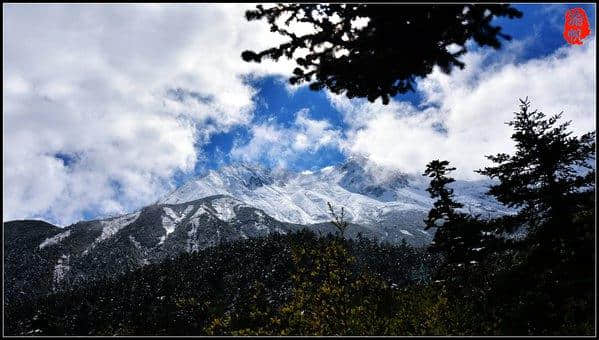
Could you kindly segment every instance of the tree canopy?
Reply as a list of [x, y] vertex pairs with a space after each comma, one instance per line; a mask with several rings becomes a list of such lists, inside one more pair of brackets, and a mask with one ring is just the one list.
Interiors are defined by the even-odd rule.
[[571, 122], [567, 121], [558, 125], [562, 112], [547, 118], [543, 112], [530, 110], [530, 102], [527, 98], [520, 101], [520, 111], [515, 113], [515, 119], [507, 123], [515, 129], [511, 139], [515, 142], [516, 151], [512, 156], [504, 153], [486, 156], [497, 166], [486, 167], [476, 172], [500, 180], [498, 184], [491, 186], [489, 193], [508, 206], [521, 208], [520, 214], [525, 216], [531, 226], [542, 224], [552, 219], [567, 218], [573, 212], [578, 210], [575, 203], [584, 191], [592, 188], [595, 182], [595, 171], [590, 161], [594, 159], [595, 141], [595, 132], [588, 132], [579, 137], [571, 136], [572, 132], [567, 130]]
[[570, 121], [559, 123], [562, 113], [547, 117], [543, 112], [530, 109], [529, 99], [520, 99], [520, 110], [508, 124], [514, 128], [512, 139], [515, 143], [515, 151], [512, 155], [503, 153], [487, 156], [495, 165], [477, 171], [499, 181], [490, 187], [489, 193], [508, 206], [518, 208], [519, 212], [513, 217], [513, 221], [527, 229], [523, 239], [514, 243], [506, 251], [513, 254], [514, 262], [507, 271], [497, 275], [489, 304], [504, 315], [504, 322], [511, 329], [527, 330], [531, 335], [540, 331], [557, 334], [584, 332], [583, 327], [574, 321], [593, 313], [594, 273], [596, 266], [593, 254], [595, 241], [595, 170], [592, 164], [595, 148], [595, 131], [573, 137], [569, 129]]
[[486, 247], [491, 238], [482, 233], [488, 229], [488, 223], [468, 214], [456, 211], [464, 205], [455, 201], [453, 191], [454, 190], [446, 186], [455, 181], [448, 173], [457, 169], [449, 166], [450, 162], [445, 160], [434, 160], [428, 163], [423, 176], [432, 177], [428, 189], [431, 198], [436, 199], [425, 220], [425, 230], [436, 228], [434, 239], [429, 249], [433, 251], [441, 251], [446, 256], [447, 269], [451, 274], [443, 273], [442, 277], [455, 276], [455, 266], [460, 267], [479, 263], [483, 252], [479, 251]]
[[455, 181], [453, 178], [446, 176], [447, 173], [457, 169], [453, 167], [449, 167], [449, 162], [447, 161], [433, 160], [428, 164], [423, 176], [428, 176], [432, 178], [429, 188], [427, 190], [432, 198], [437, 198], [425, 221], [426, 225], [425, 230], [437, 226], [436, 223], [439, 219], [444, 221], [453, 220], [456, 215], [455, 209], [463, 207], [463, 204], [453, 201], [453, 189], [445, 187], [446, 185]]
[[[466, 65], [458, 58], [467, 52], [466, 43], [470, 38], [481, 46], [490, 46], [497, 49], [501, 46], [499, 38], [510, 40], [510, 36], [501, 32], [501, 27], [490, 25], [493, 17], [521, 18], [521, 12], [507, 4], [459, 4], [437, 5], [426, 4], [396, 5], [364, 4], [281, 4], [268, 8], [258, 5], [255, 10], [245, 12], [248, 21], [266, 19], [273, 31], [287, 37], [289, 41], [259, 52], [243, 51], [242, 58], [246, 61], [260, 62], [267, 57], [276, 61], [283, 56], [292, 59], [297, 49], [308, 49], [307, 55], [295, 58], [297, 66], [289, 80], [291, 84], [308, 82], [311, 90], [327, 89], [337, 94], [344, 93], [349, 98], [364, 97], [373, 102], [380, 96], [384, 104], [388, 103], [390, 97], [413, 90], [416, 77], [425, 77], [432, 72], [435, 65], [448, 74], [454, 66], [462, 68]], [[315, 31], [300, 35], [292, 29], [295, 23], [310, 24]]]

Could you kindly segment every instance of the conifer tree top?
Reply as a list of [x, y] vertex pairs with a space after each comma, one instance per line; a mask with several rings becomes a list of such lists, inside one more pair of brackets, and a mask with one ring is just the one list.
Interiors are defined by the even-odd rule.
[[573, 136], [568, 128], [572, 122], [568, 121], [558, 124], [563, 114], [559, 113], [547, 118], [543, 112], [530, 109], [530, 102], [527, 98], [520, 101], [520, 111], [516, 112], [513, 120], [507, 123], [515, 129], [511, 137], [515, 144], [516, 152], [512, 155], [502, 153], [487, 156], [495, 165], [477, 171], [478, 173], [500, 180], [499, 184], [491, 186], [489, 193], [494, 196], [501, 202], [511, 207], [523, 208], [522, 213], [531, 216], [537, 216], [539, 221], [547, 217], [562, 214], [568, 200], [581, 191], [593, 186], [595, 181], [595, 171], [590, 161], [594, 159], [595, 141], [595, 132], [588, 132], [579, 137]]
[[455, 170], [455, 167], [449, 167], [449, 162], [447, 161], [433, 160], [428, 164], [423, 176], [433, 177], [427, 190], [432, 198], [437, 198], [425, 221], [426, 225], [425, 230], [437, 226], [436, 222], [441, 219], [445, 221], [452, 220], [456, 215], [455, 209], [463, 207], [463, 205], [453, 200], [453, 189], [446, 187], [446, 185], [455, 181], [453, 178], [446, 176], [448, 172]]

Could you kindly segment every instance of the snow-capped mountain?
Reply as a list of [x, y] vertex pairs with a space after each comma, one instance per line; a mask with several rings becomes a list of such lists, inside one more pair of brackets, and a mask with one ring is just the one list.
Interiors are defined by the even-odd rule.
[[[433, 202], [426, 190], [430, 179], [420, 176], [408, 175], [393, 169], [376, 165], [362, 157], [352, 157], [343, 165], [326, 167], [314, 172], [307, 171], [297, 173], [270, 171], [261, 167], [242, 164], [223, 167], [218, 171], [209, 171], [206, 175], [187, 183], [165, 197], [160, 203], [176, 204], [218, 194], [234, 197], [249, 205], [262, 210], [274, 218], [280, 221], [305, 225], [330, 221], [331, 217], [327, 205], [328, 201], [338, 209], [344, 208], [347, 213], [347, 220], [357, 224], [368, 225], [386, 225], [390, 223], [410, 225], [411, 229], [424, 225], [417, 219], [401, 220], [402, 215], [425, 215], [431, 207]], [[510, 212], [500, 204], [485, 194], [488, 189], [489, 181], [457, 181], [451, 185], [455, 188], [456, 199], [465, 205], [464, 210], [477, 214], [488, 215], [504, 214]]]

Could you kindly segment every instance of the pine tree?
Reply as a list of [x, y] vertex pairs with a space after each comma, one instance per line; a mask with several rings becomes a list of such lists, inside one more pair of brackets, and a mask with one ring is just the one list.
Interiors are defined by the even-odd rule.
[[486, 157], [497, 165], [476, 171], [500, 181], [491, 187], [489, 193], [508, 206], [519, 209], [516, 221], [528, 229], [526, 236], [522, 241], [514, 243], [513, 264], [504, 273], [498, 272], [492, 300], [487, 304], [492, 306], [502, 333], [513, 332], [523, 334], [573, 334], [587, 333], [593, 319], [594, 259], [593, 253], [594, 237], [594, 194], [595, 170], [590, 162], [594, 159], [595, 132], [589, 132], [576, 138], [568, 129], [570, 120], [558, 125], [562, 112], [547, 118], [543, 112], [530, 110], [530, 102], [527, 98], [520, 101], [520, 111], [515, 113], [515, 118], [507, 124], [513, 127], [515, 131], [511, 137], [515, 144], [516, 152], [511, 155], [503, 153]]
[[426, 225], [425, 230], [427, 230], [432, 227], [437, 227], [437, 222], [442, 219], [446, 222], [453, 220], [457, 216], [455, 209], [463, 207], [463, 205], [453, 200], [453, 189], [445, 187], [446, 185], [455, 181], [453, 178], [445, 176], [449, 172], [456, 169], [452, 167], [448, 167], [449, 163], [448, 161], [433, 160], [428, 164], [423, 176], [427, 176], [432, 177], [429, 188], [427, 188], [431, 198], [437, 198], [432, 209], [429, 212], [428, 216], [425, 220]]
[[[463, 205], [453, 200], [453, 190], [446, 185], [455, 181], [445, 174], [456, 169], [450, 166], [448, 161], [433, 160], [428, 164], [423, 176], [433, 177], [427, 190], [432, 198], [437, 199], [434, 203], [425, 221], [425, 231], [433, 227], [438, 228], [435, 234], [434, 239], [429, 249], [433, 251], [439, 251], [443, 253], [445, 257], [446, 268], [452, 273], [455, 266], [463, 266], [467, 261], [468, 246], [465, 244], [464, 233], [465, 231], [463, 222], [466, 217], [454, 210], [463, 206]], [[448, 276], [455, 276], [453, 273]], [[440, 274], [444, 277], [448, 275]]]
[[338, 236], [342, 238], [344, 237], [345, 233], [346, 230], [349, 224], [344, 218], [345, 216], [345, 211], [343, 206], [341, 209], [341, 214], [339, 215], [334, 211], [333, 207], [330, 202], [327, 202], [328, 207], [330, 213], [333, 218], [334, 219], [330, 222], [338, 229]]
[[498, 184], [491, 186], [489, 194], [494, 196], [501, 202], [511, 207], [520, 208], [520, 215], [529, 227], [532, 236], [553, 238], [559, 231], [554, 228], [568, 221], [572, 214], [580, 210], [578, 204], [586, 191], [594, 186], [595, 172], [589, 161], [594, 160], [595, 132], [589, 132], [579, 137], [572, 136], [568, 130], [571, 120], [557, 125], [562, 113], [547, 118], [543, 112], [530, 110], [530, 102], [527, 97], [525, 100], [520, 99], [520, 111], [515, 113], [515, 119], [507, 123], [516, 130], [511, 137], [515, 142], [516, 151], [512, 156], [504, 153], [486, 156], [497, 166], [487, 167], [476, 172], [499, 180]]
[[436, 278], [447, 288], [461, 290], [459, 294], [463, 294], [484, 279], [482, 275], [473, 275], [480, 271], [478, 267], [492, 249], [497, 240], [495, 236], [485, 236], [491, 224], [487, 221], [479, 219], [478, 217], [456, 211], [464, 205], [454, 201], [453, 190], [446, 186], [456, 180], [446, 175], [449, 171], [454, 171], [455, 167], [449, 167], [449, 161], [432, 160], [428, 165], [423, 175], [432, 177], [428, 191], [431, 197], [437, 199], [424, 222], [426, 223], [425, 230], [437, 227], [434, 238], [429, 250], [443, 254], [444, 263], [436, 274]]

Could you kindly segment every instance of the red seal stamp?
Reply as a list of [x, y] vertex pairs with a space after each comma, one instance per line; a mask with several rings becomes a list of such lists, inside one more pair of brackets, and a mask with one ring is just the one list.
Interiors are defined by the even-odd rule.
[[570, 44], [583, 45], [582, 39], [586, 38], [590, 34], [590, 30], [589, 21], [585, 11], [581, 8], [574, 8], [568, 10], [565, 14], [565, 19], [563, 35], [566, 41]]

